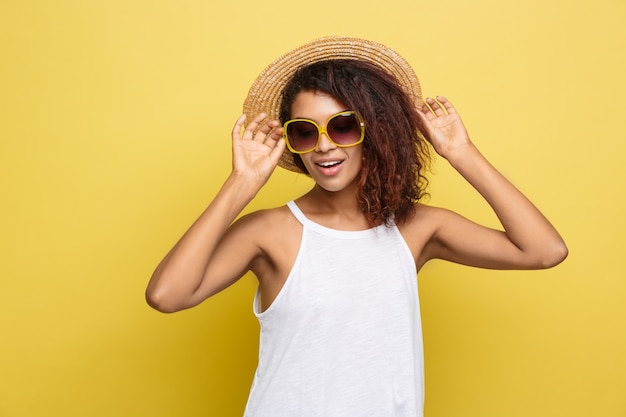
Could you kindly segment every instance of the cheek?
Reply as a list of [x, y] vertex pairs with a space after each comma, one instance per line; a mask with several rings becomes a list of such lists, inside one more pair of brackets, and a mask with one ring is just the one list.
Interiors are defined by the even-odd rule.
[[365, 160], [365, 153], [361, 144], [357, 147], [359, 148], [355, 148], [355, 151], [353, 156], [350, 158], [354, 160], [354, 161], [358, 161], [358, 165], [359, 171], [363, 167]]

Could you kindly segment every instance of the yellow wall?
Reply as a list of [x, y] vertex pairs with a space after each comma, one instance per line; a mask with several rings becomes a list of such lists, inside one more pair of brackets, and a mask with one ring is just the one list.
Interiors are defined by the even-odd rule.
[[[255, 288], [252, 276], [195, 309], [170, 316], [151, 311], [143, 301], [144, 286], [157, 262], [211, 199], [230, 167], [229, 133], [248, 88], [258, 72], [276, 56], [310, 39], [329, 34], [360, 36], [381, 41], [401, 52], [417, 69], [426, 95], [445, 94], [458, 106], [478, 147], [538, 204], [562, 232], [570, 248], [570, 258], [554, 270], [535, 272], [491, 272], [433, 262], [424, 269], [420, 281], [425, 333], [428, 417], [577, 416], [622, 417], [626, 415], [626, 268], [624, 264], [626, 152], [626, 3], [622, 0], [345, 1], [323, 0], [307, 4], [290, 1], [109, 0], [3, 1], [0, 5], [0, 256], [0, 416], [240, 416], [255, 364], [257, 324], [249, 309]], [[432, 204], [443, 205], [491, 225], [494, 219], [477, 195], [439, 159], [432, 181]], [[307, 179], [279, 171], [249, 209], [281, 204], [310, 187]]]

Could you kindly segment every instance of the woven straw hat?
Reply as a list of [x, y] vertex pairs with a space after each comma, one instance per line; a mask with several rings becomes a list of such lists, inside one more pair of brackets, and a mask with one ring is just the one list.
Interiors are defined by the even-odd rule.
[[[377, 65], [387, 72], [393, 75], [404, 90], [417, 106], [421, 106], [421, 90], [418, 78], [406, 60], [393, 50], [379, 43], [358, 38], [332, 36], [321, 38], [305, 44], [284, 54], [269, 65], [262, 71], [252, 85], [244, 102], [243, 110], [250, 121], [260, 113], [265, 112], [270, 120], [278, 119], [282, 91], [287, 83], [292, 77], [298, 68], [320, 61], [335, 59], [357, 59]], [[294, 164], [292, 154], [286, 149], [280, 160], [279, 165], [291, 171], [302, 173], [301, 169]]]

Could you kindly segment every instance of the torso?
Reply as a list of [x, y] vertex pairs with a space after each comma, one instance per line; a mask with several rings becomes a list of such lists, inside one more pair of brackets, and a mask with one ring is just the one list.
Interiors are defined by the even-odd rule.
[[[316, 220], [309, 219], [299, 205], [290, 203], [286, 217], [283, 207], [260, 214], [273, 231], [250, 243], [261, 244], [262, 249], [254, 268], [269, 274], [260, 277], [261, 291], [257, 296], [254, 310], [261, 327], [259, 361], [245, 415], [254, 416], [386, 415], [400, 417], [421, 416], [423, 407], [423, 361], [419, 303], [414, 256], [397, 227], [383, 226], [344, 230], [354, 223], [340, 221], [343, 231], [318, 223], [319, 219], [336, 220], [337, 216], [316, 215]], [[268, 288], [276, 292], [271, 300], [266, 296]], [[286, 266], [289, 271], [281, 275], [280, 270]], [[292, 218], [300, 225], [293, 229]], [[257, 225], [261, 223], [261, 217], [254, 219]]]

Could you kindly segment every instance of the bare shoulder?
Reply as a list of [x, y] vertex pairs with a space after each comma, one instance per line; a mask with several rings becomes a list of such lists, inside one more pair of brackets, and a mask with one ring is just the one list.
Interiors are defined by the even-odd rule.
[[[240, 235], [239, 237], [254, 243], [260, 253], [252, 267], [264, 266], [260, 269], [265, 270], [268, 265], [276, 267], [284, 261], [295, 257], [300, 244], [302, 233], [302, 227], [286, 205], [274, 208], [259, 210], [241, 217], [233, 226], [234, 232]], [[263, 272], [256, 269], [255, 273]]]
[[398, 227], [411, 251], [414, 256], [418, 269], [432, 257], [431, 249], [438, 229], [453, 217], [454, 213], [446, 209], [417, 203], [415, 208], [415, 212], [413, 216]]
[[290, 229], [296, 230], [299, 224], [286, 205], [274, 208], [260, 210], [245, 215], [236, 221], [235, 226], [244, 228], [256, 233], [262, 232], [258, 237], [272, 237], [288, 233]]
[[399, 226], [400, 230], [407, 233], [408, 237], [413, 236], [422, 238], [424, 235], [431, 236], [443, 221], [444, 223], [451, 213], [449, 210], [438, 207], [425, 205], [420, 203], [416, 203], [414, 215], [401, 225]]

